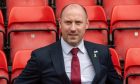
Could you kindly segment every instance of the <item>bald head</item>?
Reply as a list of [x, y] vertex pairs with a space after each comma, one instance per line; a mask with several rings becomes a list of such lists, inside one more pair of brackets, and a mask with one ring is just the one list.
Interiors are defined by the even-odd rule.
[[82, 5], [76, 4], [68, 4], [70, 5], [66, 5], [62, 10], [60, 16], [60, 18], [62, 18], [64, 13], [68, 11], [73, 10], [82, 11], [80, 12], [84, 14], [86, 18], [88, 18], [86, 10]]
[[74, 46], [76, 47], [82, 40], [84, 36], [85, 32], [88, 27], [88, 23], [89, 24], [86, 11], [84, 7], [78, 4], [69, 4], [71, 5], [67, 5], [66, 8], [65, 6], [61, 13], [61, 18], [59, 20], [59, 27], [61, 30], [62, 38], [65, 39], [63, 40], [69, 44], [69, 45]]

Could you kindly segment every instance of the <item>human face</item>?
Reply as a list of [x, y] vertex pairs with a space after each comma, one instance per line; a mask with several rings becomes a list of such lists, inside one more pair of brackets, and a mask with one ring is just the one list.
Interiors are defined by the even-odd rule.
[[64, 40], [65, 41], [70, 45], [73, 46], [77, 46], [79, 43], [83, 38], [85, 32], [88, 27], [88, 22], [87, 17], [85, 13], [85, 11], [83, 11], [83, 9], [79, 7], [75, 8], [69, 8], [65, 9], [59, 23], [61, 29], [62, 37]]

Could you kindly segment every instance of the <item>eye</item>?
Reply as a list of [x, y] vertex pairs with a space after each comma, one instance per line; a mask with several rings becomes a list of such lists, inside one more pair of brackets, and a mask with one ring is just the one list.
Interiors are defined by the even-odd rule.
[[64, 23], [68, 25], [69, 25], [73, 22], [69, 21], [65, 21]]
[[78, 25], [82, 24], [84, 22], [80, 21], [76, 21], [75, 23]]

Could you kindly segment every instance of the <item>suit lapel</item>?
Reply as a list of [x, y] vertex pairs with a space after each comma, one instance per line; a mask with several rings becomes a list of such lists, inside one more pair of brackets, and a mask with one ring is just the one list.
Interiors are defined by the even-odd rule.
[[[51, 56], [54, 67], [58, 75], [63, 82], [65, 84], [70, 84], [70, 81], [67, 75], [66, 74], [64, 64], [64, 60], [62, 50], [61, 43], [59, 40], [54, 47], [54, 49], [56, 50], [52, 51]], [[85, 41], [85, 46], [87, 50], [89, 56], [93, 65], [95, 72], [95, 76], [92, 82], [93, 84], [97, 84], [97, 82], [100, 78], [101, 74], [100, 75], [101, 70], [101, 66], [99, 62], [99, 55], [100, 57], [99, 52], [100, 54], [99, 50], [96, 50], [99, 48], [96, 48], [96, 45], [90, 43]]]
[[60, 79], [61, 77], [61, 81], [62, 80], [64, 84], [70, 84], [70, 81], [67, 75], [66, 74], [64, 64], [64, 60], [62, 52], [61, 42], [59, 40], [54, 47], [53, 49], [55, 49], [51, 54], [53, 64], [56, 71], [59, 77]]
[[101, 69], [99, 61], [99, 50], [96, 50], [99, 48], [96, 48], [96, 45], [88, 43], [89, 42], [85, 42], [85, 46], [87, 50], [89, 56], [93, 65], [95, 72], [95, 76], [92, 82], [93, 84], [97, 84], [97, 80], [98, 82], [100, 75], [101, 77], [100, 73]]

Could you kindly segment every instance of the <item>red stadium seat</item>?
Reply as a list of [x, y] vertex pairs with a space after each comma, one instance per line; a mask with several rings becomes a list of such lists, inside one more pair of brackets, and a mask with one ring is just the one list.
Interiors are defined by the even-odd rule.
[[9, 78], [8, 71], [6, 58], [5, 54], [1, 51], [0, 52], [0, 84], [9, 84]]
[[8, 17], [9, 15], [9, 14], [12, 8], [15, 7], [25, 7], [36, 6], [34, 7], [40, 6], [44, 6], [48, 5], [48, 0], [6, 0], [7, 12]]
[[128, 49], [128, 50], [126, 54], [125, 63], [124, 73], [124, 77], [125, 83], [123, 84], [139, 84], [140, 82], [140, 59], [139, 61], [140, 57], [140, 48], [132, 48]]
[[86, 11], [87, 11], [89, 22], [89, 27], [86, 32], [84, 37], [85, 39], [85, 40], [101, 44], [107, 45], [108, 43], [108, 27], [106, 18], [103, 8], [100, 6], [85, 6]]
[[29, 59], [30, 59], [32, 50], [20, 50], [22, 51], [17, 51], [14, 58], [12, 68], [11, 80], [11, 84], [13, 84], [15, 79], [17, 78], [25, 67]]
[[61, 11], [63, 8], [65, 6], [69, 4], [74, 3], [80, 4], [85, 6], [89, 6], [96, 5], [97, 1], [95, 0], [57, 0], [55, 1], [56, 3], [56, 17], [59, 18]]
[[116, 50], [112, 48], [108, 49], [110, 50], [112, 61], [115, 69], [120, 76], [122, 76], [121, 71], [121, 65], [120, 64], [118, 55], [116, 51], [114, 51]]
[[140, 0], [102, 0], [102, 4], [107, 16], [107, 19], [110, 20], [111, 14], [112, 11], [115, 6], [122, 5], [140, 5]]
[[0, 11], [0, 50], [3, 50], [4, 44], [4, 33], [5, 35], [4, 23], [3, 16], [1, 10]]
[[119, 56], [120, 60], [124, 60], [126, 52], [127, 49], [130, 48], [136, 47], [140, 47], [139, 43], [140, 41], [140, 34], [139, 36], [140, 30], [140, 5], [129, 5], [127, 6], [116, 6], [113, 11], [112, 14], [111, 20], [111, 24], [110, 28], [111, 30], [113, 43], [114, 47], [117, 52]]
[[35, 49], [41, 47], [45, 45], [48, 45], [56, 41], [57, 27], [56, 29], [55, 17], [52, 9], [48, 6], [44, 7], [14, 7], [11, 11], [9, 18], [8, 29], [8, 41], [11, 51], [10, 49], [11, 54], [10, 54], [13, 61], [14, 56], [16, 52], [16, 51], [26, 49]]

